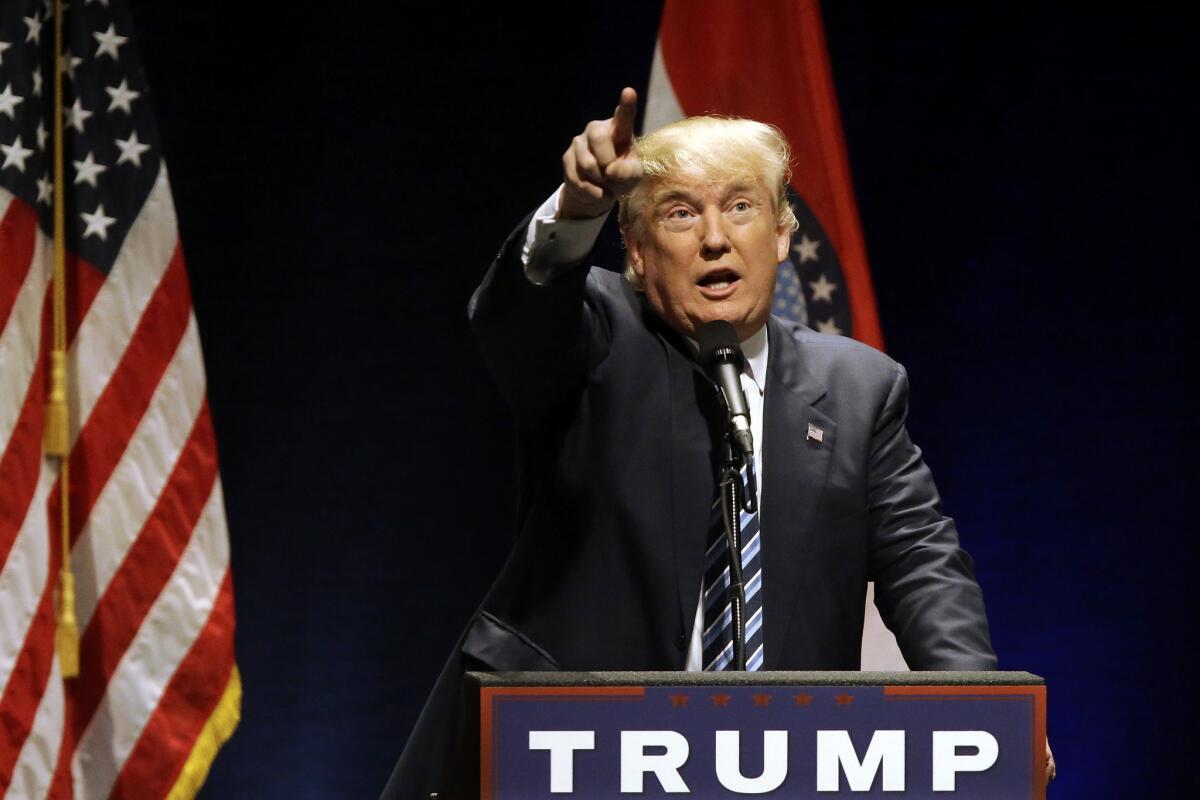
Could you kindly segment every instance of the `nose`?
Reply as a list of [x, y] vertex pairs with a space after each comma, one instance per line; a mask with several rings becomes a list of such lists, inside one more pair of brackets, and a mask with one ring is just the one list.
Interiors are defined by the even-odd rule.
[[699, 233], [701, 237], [701, 246], [704, 253], [714, 255], [721, 255], [730, 249], [730, 243], [725, 228], [725, 221], [718, 208], [710, 206], [703, 211], [699, 223]]

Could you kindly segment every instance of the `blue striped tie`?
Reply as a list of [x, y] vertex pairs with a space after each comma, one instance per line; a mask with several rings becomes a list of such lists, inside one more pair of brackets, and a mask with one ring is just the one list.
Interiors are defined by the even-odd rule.
[[[711, 516], [709, 543], [706, 558], [703, 599], [704, 612], [703, 657], [704, 671], [722, 671], [734, 667], [733, 647], [732, 604], [728, 591], [729, 583], [728, 546], [721, 514], [721, 503], [718, 497]], [[745, 639], [746, 667], [749, 672], [759, 670], [763, 663], [763, 626], [761, 552], [761, 536], [759, 514], [740, 511], [743, 577], [746, 597], [745, 616]], [[744, 492], [750, 490], [746, 486], [746, 472], [744, 467], [741, 474]]]

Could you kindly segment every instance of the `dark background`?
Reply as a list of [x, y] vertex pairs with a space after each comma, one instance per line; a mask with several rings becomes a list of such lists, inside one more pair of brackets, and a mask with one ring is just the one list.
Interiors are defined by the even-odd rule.
[[[557, 185], [561, 150], [586, 121], [610, 113], [622, 84], [645, 90], [659, 10], [654, 3], [559, 4], [552, 12], [457, 9], [431, 20], [379, 1], [306, 9], [300, 4], [244, 4], [222, 10], [208, 3], [136, 1], [132, 9], [172, 178], [205, 351], [232, 541], [245, 718], [217, 760], [202, 798], [373, 798], [383, 786], [445, 655], [505, 556], [512, 525], [511, 426], [466, 330], [465, 302], [508, 229]], [[1020, 9], [963, 3], [936, 11], [861, 2], [826, 2], [827, 36], [888, 351], [908, 366], [913, 382], [911, 424], [978, 567], [1003, 668], [1032, 670], [1049, 681], [1050, 734], [1061, 772], [1051, 797], [1173, 797], [1194, 786], [1187, 645], [1197, 629], [1187, 609], [1194, 537], [1191, 454], [1195, 441], [1195, 277], [1194, 32], [1175, 11], [1140, 6]]]

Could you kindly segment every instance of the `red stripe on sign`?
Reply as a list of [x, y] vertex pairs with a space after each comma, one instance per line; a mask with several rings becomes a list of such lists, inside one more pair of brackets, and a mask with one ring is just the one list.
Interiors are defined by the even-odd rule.
[[882, 343], [861, 229], [858, 218], [820, 18], [816, 0], [760, 0], [749, 14], [740, 5], [716, 0], [666, 1], [659, 33], [665, 68], [684, 114], [718, 113], [746, 117], [773, 124], [783, 131], [793, 148], [794, 173], [791, 183], [821, 223], [836, 249], [849, 285], [855, 337], [880, 348]]
[[197, 738], [225, 691], [234, 663], [234, 611], [231, 573], [227, 570], [208, 621], [171, 680], [115, 782], [111, 799], [123, 798], [166, 797], [191, 753]]
[[124, 452], [181, 340], [191, 313], [190, 295], [181, 249], [178, 245], [158, 286], [148, 302], [114, 374], [98, 399], [77, 440], [71, 455], [71, 542], [75, 542], [93, 505]]
[[56, 623], [53, 604], [53, 599], [58, 577], [61, 553], [53, 543], [55, 531], [52, 527], [52, 539], [47, 580], [38, 607], [27, 631], [23, 645], [0, 701], [0, 786], [7, 786], [11, 783], [12, 773], [21, 748], [30, 731], [48, 681], [55, 652], [55, 639]]
[[[18, 417], [11, 436], [0, 456], [0, 565], [5, 562], [28, 513], [42, 463], [42, 441], [46, 384], [45, 355], [48, 333], [44, 326], [33, 373]], [[48, 300], [43, 303], [43, 320], [47, 319]]]
[[217, 475], [216, 446], [208, 408], [206, 402], [201, 408], [194, 427], [154, 508], [118, 570], [105, 589], [81, 639], [79, 678], [73, 684], [71, 694], [74, 706], [74, 744], [86, 729], [107, 688], [107, 683], [138, 631], [146, 615], [170, 578], [212, 492]]
[[37, 212], [20, 200], [14, 197], [0, 222], [0, 332], [4, 329], [10, 316], [20, 290], [28, 275], [34, 253], [37, 231]]

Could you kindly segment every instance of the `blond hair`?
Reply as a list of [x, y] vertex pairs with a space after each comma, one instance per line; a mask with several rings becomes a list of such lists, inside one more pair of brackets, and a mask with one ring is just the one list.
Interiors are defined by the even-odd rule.
[[[674, 122], [636, 140], [634, 148], [643, 166], [643, 178], [631, 193], [619, 199], [618, 221], [624, 237], [641, 235], [644, 208], [654, 189], [664, 181], [683, 176], [697, 177], [715, 182], [743, 180], [763, 184], [773, 199], [777, 225], [785, 225], [794, 232], [798, 224], [787, 198], [791, 153], [788, 143], [780, 130], [774, 126], [748, 119], [717, 116], [695, 116]], [[624, 275], [636, 289], [643, 289], [627, 251]]]

